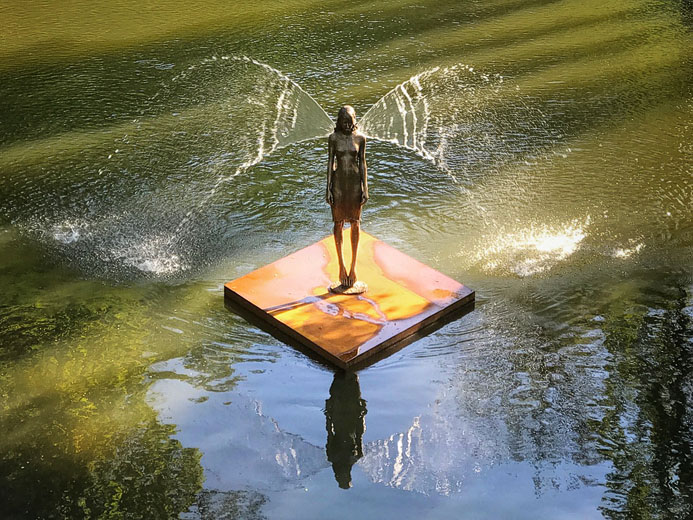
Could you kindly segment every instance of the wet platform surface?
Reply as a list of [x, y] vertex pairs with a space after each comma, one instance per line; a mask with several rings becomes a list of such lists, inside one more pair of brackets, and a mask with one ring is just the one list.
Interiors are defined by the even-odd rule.
[[[270, 332], [277, 331], [279, 338], [306, 348], [343, 369], [366, 364], [396, 350], [414, 337], [433, 330], [451, 318], [472, 310], [475, 296], [474, 291], [445, 275], [361, 231], [357, 265], [358, 279], [368, 283], [368, 292], [358, 295], [340, 295], [329, 292], [328, 288], [338, 277], [338, 263], [334, 241], [331, 236], [225, 284], [225, 300], [230, 309], [255, 318], [255, 322]], [[350, 259], [349, 232], [345, 236], [345, 263]]]

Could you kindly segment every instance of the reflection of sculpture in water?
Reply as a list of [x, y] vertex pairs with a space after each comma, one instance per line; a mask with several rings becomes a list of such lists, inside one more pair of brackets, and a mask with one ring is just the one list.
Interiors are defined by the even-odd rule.
[[325, 409], [327, 436], [326, 452], [328, 460], [332, 465], [335, 476], [340, 488], [347, 489], [351, 487], [351, 467], [363, 456], [362, 445], [362, 437], [365, 430], [366, 401], [361, 396], [359, 383], [357, 375], [352, 372], [339, 371], [335, 374], [333, 382], [330, 388], [330, 397], [326, 400]]
[[[365, 155], [366, 138], [357, 130], [355, 110], [350, 106], [343, 106], [339, 112], [334, 132], [329, 136], [328, 145], [329, 153], [327, 179], [326, 200], [331, 207], [334, 224], [334, 235], [339, 264], [339, 283], [330, 288], [335, 292], [354, 294], [363, 293], [367, 288], [363, 282], [357, 282], [355, 268], [360, 231], [361, 209], [368, 199], [367, 170]], [[351, 247], [352, 253], [350, 270], [347, 272], [343, 257], [342, 246], [343, 241], [342, 234], [345, 221], [350, 224]]]

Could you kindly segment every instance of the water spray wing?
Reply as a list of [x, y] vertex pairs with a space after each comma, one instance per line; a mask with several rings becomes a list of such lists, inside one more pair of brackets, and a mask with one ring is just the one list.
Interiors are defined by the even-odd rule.
[[297, 84], [277, 69], [247, 57], [222, 57], [223, 60], [249, 68], [262, 76], [263, 81], [254, 83], [262, 94], [262, 101], [255, 103], [258, 107], [262, 106], [264, 138], [268, 146], [265, 147], [266, 153], [280, 147], [288, 146], [298, 142], [326, 136], [332, 131], [333, 125], [332, 120], [314, 99]]
[[[129, 277], [136, 273], [171, 276], [198, 263], [197, 252], [210, 247], [208, 241], [210, 223], [219, 221], [218, 217], [211, 218], [213, 207], [221, 199], [220, 207], [237, 206], [240, 189], [232, 183], [278, 148], [305, 140], [324, 137], [332, 131], [333, 123], [323, 109], [293, 81], [276, 69], [246, 57], [213, 56], [190, 64], [175, 73], [163, 72], [167, 78], [158, 92], [140, 106], [139, 117], [100, 131], [78, 132], [32, 142], [30, 154], [26, 146], [0, 158], [0, 170], [33, 171], [21, 188], [13, 188], [13, 200], [2, 200], [10, 219], [25, 223], [25, 228], [43, 239], [46, 233], [59, 250], [87, 272], [116, 278]], [[27, 206], [24, 200], [44, 200], [52, 203]], [[84, 218], [85, 199], [89, 201], [89, 218]]]
[[435, 67], [414, 76], [398, 85], [374, 104], [363, 117], [360, 123], [361, 129], [367, 136], [380, 140], [391, 142], [415, 152], [448, 172], [471, 174], [475, 164], [484, 168], [508, 152], [505, 137], [516, 123], [499, 109], [499, 95], [502, 85], [502, 77], [479, 73], [469, 66], [458, 64], [450, 67]]
[[434, 74], [439, 71], [437, 67], [417, 75], [398, 85], [374, 104], [366, 113], [360, 121], [360, 125], [363, 132], [370, 137], [394, 143], [413, 150], [430, 159], [434, 159], [425, 146], [430, 116], [429, 97], [423, 90], [421, 79]]

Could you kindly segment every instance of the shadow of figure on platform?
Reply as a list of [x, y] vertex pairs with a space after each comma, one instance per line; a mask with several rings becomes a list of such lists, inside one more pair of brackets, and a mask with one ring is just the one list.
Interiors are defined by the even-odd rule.
[[337, 371], [330, 389], [330, 397], [326, 400], [325, 409], [327, 436], [326, 452], [328, 460], [332, 465], [336, 480], [340, 488], [347, 489], [351, 487], [351, 467], [363, 456], [362, 443], [362, 437], [365, 430], [366, 401], [362, 399], [358, 377], [355, 373], [346, 371]]

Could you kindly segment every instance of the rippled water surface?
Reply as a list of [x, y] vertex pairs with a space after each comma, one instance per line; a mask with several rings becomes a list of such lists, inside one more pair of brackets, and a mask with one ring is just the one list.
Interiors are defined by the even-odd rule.
[[[404, 2], [342, 3], [296, 0], [277, 2], [72, 2], [58, 8], [50, 2], [9, 0], [0, 5], [0, 389], [0, 514], [4, 518], [548, 518], [686, 518], [693, 513], [693, 12], [686, 0]], [[370, 200], [364, 211], [363, 229], [477, 290], [476, 310], [359, 373], [340, 373], [307, 357], [224, 309], [222, 284], [326, 236], [332, 227], [323, 196], [330, 119], [344, 102], [354, 106], [369, 140]]]

